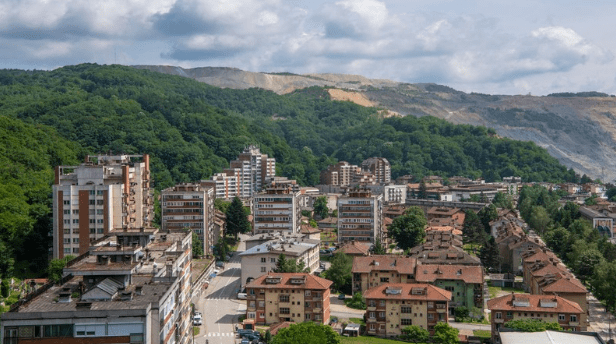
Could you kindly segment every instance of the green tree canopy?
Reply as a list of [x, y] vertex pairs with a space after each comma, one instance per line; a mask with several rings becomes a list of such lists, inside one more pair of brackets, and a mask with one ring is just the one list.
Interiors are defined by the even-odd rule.
[[430, 335], [427, 330], [416, 325], [411, 325], [405, 327], [401, 329], [402, 335], [400, 336], [402, 340], [404, 340], [415, 343], [424, 343], [428, 342]]
[[415, 246], [421, 243], [425, 237], [425, 227], [428, 224], [422, 209], [413, 205], [407, 209], [404, 215], [395, 218], [389, 228], [389, 234], [391, 238], [393, 238], [401, 249], [406, 250]]
[[325, 196], [319, 196], [314, 202], [313, 209], [314, 207], [314, 212], [320, 216], [323, 219], [327, 218], [329, 213], [329, 210], [327, 206], [327, 197]]
[[61, 259], [52, 259], [49, 264], [47, 271], [48, 275], [48, 278], [56, 283], [60, 281], [63, 275], [63, 270], [67, 263], [76, 258], [72, 255], [68, 255]]
[[204, 251], [203, 250], [203, 244], [202, 240], [198, 237], [197, 233], [193, 231], [192, 234], [192, 251], [193, 257], [199, 257], [203, 256]]
[[352, 274], [352, 270], [353, 258], [350, 256], [342, 252], [337, 252], [331, 260], [331, 265], [329, 269], [325, 271], [325, 278], [331, 280], [335, 289], [347, 293], [351, 293]]
[[285, 255], [281, 253], [278, 258], [274, 272], [281, 273], [309, 272], [311, 272], [309, 268], [305, 266], [305, 263], [303, 259], [300, 259], [298, 263], [295, 259], [287, 259]]
[[243, 233], [248, 233], [251, 229], [250, 223], [248, 220], [247, 215], [241, 200], [237, 197], [234, 197], [233, 201], [232, 201], [227, 210], [226, 217], [226, 227], [227, 233], [233, 235], [237, 240], [238, 234]]
[[504, 323], [504, 327], [520, 331], [527, 332], [539, 332], [548, 330], [557, 331], [563, 331], [563, 328], [556, 322], [544, 322], [543, 320], [533, 319], [518, 319], [516, 320], [512, 320]]
[[434, 327], [434, 335], [432, 338], [435, 343], [444, 344], [455, 344], [459, 343], [459, 337], [458, 339], [459, 330], [450, 326], [448, 323], [442, 322], [438, 322]]
[[313, 344], [317, 343], [322, 344], [340, 344], [341, 342], [340, 335], [334, 331], [331, 327], [327, 325], [317, 324], [313, 322], [306, 322], [298, 324], [293, 324], [286, 328], [281, 329], [273, 338], [271, 341], [272, 344]]
[[479, 252], [479, 257], [481, 261], [483, 266], [490, 271], [500, 271], [501, 258], [499, 253], [498, 246], [495, 241], [494, 237], [490, 236], [488, 240], [484, 243]]

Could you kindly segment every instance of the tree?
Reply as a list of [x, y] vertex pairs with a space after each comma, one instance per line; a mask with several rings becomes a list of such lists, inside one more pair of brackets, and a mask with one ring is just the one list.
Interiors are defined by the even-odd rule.
[[606, 309], [610, 312], [616, 311], [616, 293], [614, 292], [616, 289], [616, 271], [616, 262], [604, 262], [595, 268], [595, 272], [590, 281], [591, 289], [596, 297], [606, 303]]
[[442, 322], [438, 322], [434, 327], [434, 335], [432, 339], [435, 343], [444, 344], [455, 344], [459, 343], [458, 334], [459, 334], [459, 330], [450, 326], [448, 323]]
[[270, 329], [266, 330], [264, 337], [264, 341], [266, 344], [271, 342], [272, 340], [272, 336], [270, 330], [268, 330]]
[[363, 310], [367, 309], [366, 308], [366, 303], [364, 298], [361, 292], [358, 291], [353, 294], [352, 298], [346, 302], [346, 305], [351, 308]]
[[227, 210], [226, 217], [226, 223], [227, 233], [233, 235], [237, 241], [238, 233], [246, 233], [250, 231], [251, 227], [249, 222], [242, 201], [238, 197], [234, 197], [233, 201], [232, 201]]
[[329, 269], [325, 271], [325, 278], [331, 280], [335, 289], [342, 291], [346, 293], [350, 293], [351, 289], [352, 277], [352, 272], [351, 274], [353, 260], [352, 257], [342, 252], [337, 252], [331, 260], [331, 265]]
[[544, 322], [543, 320], [533, 319], [518, 319], [506, 322], [503, 326], [507, 328], [525, 332], [540, 332], [548, 330], [557, 331], [563, 331], [563, 328], [556, 322]]
[[198, 237], [197, 233], [193, 231], [192, 234], [192, 251], [193, 257], [198, 257], [203, 256], [203, 243], [199, 237]]
[[483, 225], [477, 215], [473, 210], [467, 209], [465, 212], [465, 216], [462, 229], [463, 235], [463, 239], [464, 243], [479, 243], [483, 237]]
[[47, 271], [49, 279], [57, 283], [62, 279], [63, 275], [63, 269], [67, 263], [74, 259], [76, 257], [69, 255], [61, 259], [52, 259], [49, 264]]
[[9, 278], [5, 278], [1, 281], [0, 288], [0, 295], [5, 298], [8, 298], [10, 295], [10, 287]]
[[616, 187], [612, 187], [606, 191], [606, 195], [609, 201], [614, 202], [612, 201], [616, 201]]
[[274, 336], [271, 342], [273, 344], [312, 344], [316, 343], [325, 344], [340, 344], [341, 342], [340, 335], [337, 333], [329, 326], [307, 321], [299, 324], [292, 324], [287, 328], [280, 329], [276, 336]]
[[424, 343], [428, 341], [430, 336], [428, 330], [422, 328], [416, 325], [411, 325], [405, 327], [401, 329], [402, 334], [401, 339], [412, 342], [417, 343]]
[[231, 203], [232, 202], [224, 201], [224, 200], [220, 198], [216, 198], [214, 201], [214, 205], [216, 209], [226, 214], [227, 211]]
[[604, 259], [602, 253], [598, 250], [594, 248], [590, 248], [583, 251], [578, 257], [576, 265], [575, 264], [577, 276], [582, 282], [586, 282], [594, 273], [595, 268], [603, 263]]
[[305, 263], [303, 259], [300, 259], [298, 263], [295, 259], [287, 259], [285, 255], [281, 253], [278, 258], [274, 272], [281, 273], [287, 273], [306, 272], [310, 272], [309, 268], [305, 267]]
[[327, 197], [325, 196], [319, 196], [315, 201], [313, 206], [314, 210], [314, 212], [320, 216], [323, 219], [327, 218], [329, 213], [329, 210], [327, 206]]
[[386, 254], [386, 249], [379, 238], [378, 238], [375, 240], [373, 252], [375, 255], [382, 255]]
[[490, 237], [484, 244], [481, 248], [479, 253], [479, 257], [481, 261], [483, 266], [489, 271], [499, 271], [500, 269], [501, 259], [497, 244], [496, 243], [494, 237]]
[[455, 308], [454, 309], [454, 314], [456, 321], [463, 321], [464, 318], [468, 318], [469, 316], [469, 310], [467, 307], [463, 306], [459, 306]]
[[422, 180], [419, 185], [417, 198], [422, 199], [427, 199], [427, 188], [425, 182]]
[[510, 195], [505, 194], [501, 192], [497, 192], [492, 202], [496, 207], [500, 208], [513, 209], [513, 205], [512, 198]]
[[217, 244], [216, 243], [214, 249], [220, 260], [225, 261], [227, 260], [227, 253], [229, 252], [230, 248], [227, 242], [226, 241], [225, 237], [222, 237]]
[[489, 204], [481, 209], [477, 214], [483, 226], [485, 233], [490, 234], [491, 230], [490, 225], [490, 223], [498, 218], [498, 212], [494, 204]]
[[420, 207], [412, 206], [405, 211], [405, 214], [394, 219], [389, 229], [389, 234], [397, 243], [401, 249], [406, 250], [411, 248], [421, 243], [425, 236], [425, 229], [427, 222], [424, 214]]
[[529, 226], [535, 230], [539, 233], [543, 234], [546, 230], [551, 221], [551, 220], [545, 208], [541, 206], [536, 206], [532, 208], [529, 221]]

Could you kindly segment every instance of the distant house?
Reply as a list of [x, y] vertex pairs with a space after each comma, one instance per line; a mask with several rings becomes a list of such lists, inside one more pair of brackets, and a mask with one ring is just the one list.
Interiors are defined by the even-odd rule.
[[376, 287], [383, 284], [390, 283], [411, 283], [415, 281], [414, 277], [416, 262], [415, 258], [396, 256], [375, 255], [366, 257], [360, 256], [354, 256], [352, 270], [352, 289], [353, 293], [360, 291], [360, 293], [370, 288]]
[[339, 252], [343, 252], [348, 255], [353, 256], [368, 256], [370, 252], [370, 248], [372, 247], [372, 244], [363, 242], [349, 241], [342, 245], [338, 250]]

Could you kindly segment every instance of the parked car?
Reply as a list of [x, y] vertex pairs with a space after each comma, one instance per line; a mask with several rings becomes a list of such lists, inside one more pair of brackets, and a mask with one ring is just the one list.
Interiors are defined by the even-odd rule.
[[339, 294], [338, 299], [340, 300], [344, 300], [346, 299], [346, 295], [344, 293], [340, 293], [342, 294]]
[[331, 252], [327, 249], [321, 249], [320, 252], [321, 255], [325, 255], [330, 253]]
[[196, 312], [193, 318], [193, 326], [198, 326], [202, 325], [202, 315], [200, 313]]
[[237, 298], [241, 300], [246, 300], [247, 298], [247, 294], [245, 293], [241, 293], [241, 292], [237, 294]]
[[217, 269], [218, 268], [224, 268], [225, 263], [222, 261], [217, 261], [215, 265]]
[[326, 267], [325, 263], [323, 262], [320, 263], [320, 268], [323, 269], [327, 268]]

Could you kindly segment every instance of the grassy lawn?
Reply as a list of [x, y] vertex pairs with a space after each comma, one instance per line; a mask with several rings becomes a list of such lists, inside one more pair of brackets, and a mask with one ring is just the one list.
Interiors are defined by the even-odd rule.
[[524, 293], [526, 292], [522, 289], [513, 288], [509, 287], [503, 287], [505, 288], [499, 287], [489, 286], [489, 290], [490, 298], [493, 298], [514, 292], [519, 293]]
[[368, 336], [349, 337], [341, 336], [341, 344], [358, 344], [356, 343], [363, 344], [397, 344], [404, 343], [401, 341], [381, 338]]
[[473, 335], [476, 336], [483, 338], [491, 338], [491, 331], [487, 330], [473, 330]]
[[200, 327], [198, 326], [194, 326], [193, 329], [193, 335], [196, 336], [200, 333]]
[[348, 319], [353, 323], [358, 324], [365, 326], [366, 325], [364, 320], [362, 319], [364, 318], [352, 318]]

